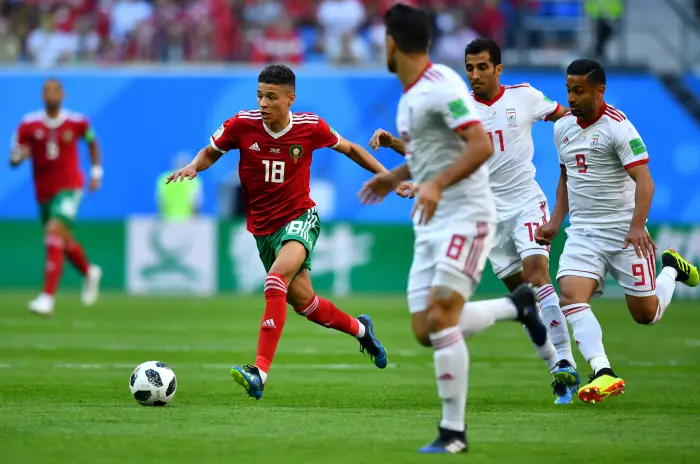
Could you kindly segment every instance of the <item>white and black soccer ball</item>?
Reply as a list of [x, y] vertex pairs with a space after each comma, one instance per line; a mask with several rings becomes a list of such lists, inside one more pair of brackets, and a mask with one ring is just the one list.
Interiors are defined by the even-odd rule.
[[144, 406], [164, 406], [174, 398], [177, 387], [177, 383], [175, 374], [170, 367], [163, 363], [158, 361], [148, 361], [137, 366], [130, 376], [129, 385], [133, 398], [140, 404]]

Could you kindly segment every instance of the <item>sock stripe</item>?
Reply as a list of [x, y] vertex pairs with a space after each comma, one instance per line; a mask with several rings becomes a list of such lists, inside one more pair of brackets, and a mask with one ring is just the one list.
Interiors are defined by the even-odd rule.
[[287, 286], [285, 281], [279, 276], [271, 274], [266, 277], [264, 288], [264, 291], [273, 290], [277, 290], [281, 291], [285, 293], [287, 292]]
[[540, 287], [537, 293], [538, 300], [541, 302], [542, 301], [551, 295], [555, 293], [555, 289], [554, 289], [553, 285], [552, 286], [551, 284]]
[[452, 332], [440, 337], [431, 341], [435, 350], [443, 349], [455, 344], [459, 343], [463, 340], [463, 336], [460, 330]]
[[298, 312], [299, 314], [304, 316], [308, 316], [314, 312], [317, 309], [319, 301], [317, 296], [314, 296], [314, 297], [310, 303], [304, 308]]
[[578, 313], [590, 309], [590, 305], [570, 305], [563, 308], [560, 309], [562, 309], [562, 313], [567, 317]]

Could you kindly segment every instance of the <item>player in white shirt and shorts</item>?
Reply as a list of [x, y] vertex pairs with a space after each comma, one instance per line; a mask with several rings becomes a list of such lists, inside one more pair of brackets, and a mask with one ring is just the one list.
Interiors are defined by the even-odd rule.
[[413, 262], [409, 275], [407, 295], [414, 333], [421, 344], [433, 347], [436, 380], [443, 407], [438, 438], [419, 451], [426, 453], [458, 453], [467, 451], [465, 416], [469, 356], [464, 338], [483, 326], [481, 319], [517, 320], [525, 324], [535, 342], [541, 345], [547, 341], [547, 331], [537, 312], [535, 293], [525, 284], [505, 298], [467, 303], [479, 282], [492, 241], [495, 223], [495, 210], [488, 182], [488, 169], [485, 162], [494, 151], [463, 81], [450, 67], [430, 63], [428, 52], [430, 41], [430, 20], [426, 12], [398, 3], [388, 10], [385, 17], [387, 32], [387, 64], [390, 71], [396, 74], [405, 89], [397, 110], [397, 127], [403, 140], [399, 142], [386, 134], [370, 141], [373, 148], [393, 143], [406, 157], [407, 163], [389, 172], [378, 174], [365, 184], [359, 195], [364, 203], [376, 203], [410, 177], [418, 184], [413, 217], [415, 238]]
[[561, 308], [573, 330], [574, 337], [582, 354], [593, 370], [589, 383], [579, 389], [578, 397], [585, 402], [595, 403], [624, 392], [625, 383], [612, 370], [603, 345], [601, 327], [590, 309], [590, 299], [603, 293], [607, 272], [624, 288], [628, 310], [636, 322], [647, 325], [659, 322], [671, 302], [676, 280], [695, 287], [699, 284], [698, 269], [672, 250], [665, 250], [662, 255], [663, 267], [657, 278], [655, 245], [645, 226], [653, 196], [654, 184], [648, 166], [649, 156], [644, 143], [634, 126], [622, 112], [606, 104], [604, 98], [606, 78], [603, 68], [593, 60], [574, 60], [567, 68], [566, 86], [571, 113], [555, 123], [554, 138], [559, 155], [561, 170], [556, 202], [550, 221], [536, 230], [538, 243], [549, 244], [558, 231], [568, 212], [571, 219], [564, 250], [560, 260], [557, 278], [560, 288]]
[[556, 121], [566, 114], [568, 109], [549, 99], [541, 92], [528, 84], [501, 86], [500, 78], [503, 71], [500, 46], [490, 38], [477, 38], [467, 45], [465, 51], [466, 74], [473, 91], [476, 109], [494, 146], [494, 154], [488, 161], [490, 184], [495, 200], [498, 224], [494, 244], [488, 257], [494, 272], [511, 292], [525, 281], [535, 286], [544, 322], [548, 327], [551, 341], [536, 349], [554, 377], [555, 404], [570, 404], [575, 396], [580, 382], [572, 352], [569, 334], [549, 272], [549, 247], [535, 242], [534, 233], [537, 227], [548, 221], [549, 209], [546, 198], [535, 178], [535, 167], [533, 163], [534, 147], [532, 136], [532, 125], [539, 121]]

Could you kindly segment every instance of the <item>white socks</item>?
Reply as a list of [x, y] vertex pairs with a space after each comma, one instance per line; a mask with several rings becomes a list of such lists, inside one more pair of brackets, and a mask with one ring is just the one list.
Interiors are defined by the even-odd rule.
[[515, 320], [518, 314], [515, 306], [509, 298], [504, 297], [497, 299], [477, 301], [469, 301], [465, 303], [459, 322], [459, 327], [464, 337], [464, 339], [481, 332], [490, 327], [496, 322], [503, 320]]
[[604, 368], [610, 368], [610, 364], [604, 350], [602, 329], [597, 319], [591, 310], [590, 305], [581, 303], [577, 303], [561, 307], [562, 311], [572, 328], [574, 338], [579, 347], [580, 351], [595, 373]]
[[538, 288], [536, 293], [541, 310], [541, 315], [548, 330], [550, 340], [556, 350], [559, 359], [566, 359], [572, 366], [576, 367], [573, 355], [569, 333], [565, 318], [559, 305], [559, 298], [552, 284], [548, 284]]
[[662, 318], [665, 311], [671, 302], [676, 283], [677, 271], [671, 267], [664, 267], [656, 279], [656, 294], [659, 301], [659, 304], [656, 315], [650, 324], [651, 325], [658, 323]]
[[438, 394], [443, 403], [443, 413], [440, 427], [451, 430], [461, 432], [465, 430], [465, 413], [468, 384], [468, 366], [469, 360], [468, 351], [460, 327], [454, 326], [429, 335], [434, 349], [434, 357], [435, 375], [437, 380]]

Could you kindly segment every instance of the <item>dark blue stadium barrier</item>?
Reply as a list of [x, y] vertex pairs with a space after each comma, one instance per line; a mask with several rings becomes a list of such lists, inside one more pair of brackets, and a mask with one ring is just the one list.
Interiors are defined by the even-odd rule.
[[686, 74], [684, 77], [684, 81], [700, 99], [700, 76], [691, 74]]
[[[257, 70], [223, 69], [160, 72], [116, 69], [59, 72], [65, 84], [68, 108], [87, 114], [92, 120], [103, 146], [105, 174], [103, 190], [93, 195], [86, 195], [79, 215], [84, 218], [119, 218], [133, 214], [155, 213], [155, 180], [158, 174], [171, 168], [173, 155], [183, 152], [192, 157], [224, 119], [242, 109], [255, 108]], [[700, 222], [700, 189], [696, 187], [700, 168], [700, 129], [654, 76], [610, 75], [608, 84], [607, 100], [626, 113], [645, 139], [652, 159], [650, 165], [656, 181], [656, 194], [650, 218], [653, 222]], [[346, 138], [365, 145], [377, 126], [395, 130], [395, 107], [401, 95], [401, 87], [394, 77], [382, 72], [346, 71], [308, 68], [299, 72], [296, 111], [315, 111]], [[315, 179], [330, 179], [336, 188], [335, 220], [387, 222], [407, 221], [411, 202], [392, 197], [379, 207], [361, 207], [355, 193], [369, 175], [340, 155], [328, 150], [316, 152], [312, 173]], [[44, 74], [30, 71], [0, 71], [0, 86], [3, 90], [0, 102], [0, 139], [9, 141], [22, 114], [41, 107], [40, 92]], [[29, 165], [13, 171], [3, 162], [0, 167], [0, 218], [33, 218], [36, 212]], [[557, 156], [552, 140], [552, 124], [539, 122], [533, 130], [536, 150], [537, 177], [552, 203], [559, 172]], [[504, 83], [528, 82], [544, 91], [550, 98], [563, 101], [566, 97], [563, 74], [506, 72]], [[203, 176], [207, 200], [204, 212], [215, 213], [216, 187], [236, 169], [238, 154], [230, 153]], [[403, 162], [399, 156], [385, 150], [376, 155], [386, 166], [391, 167]]]

